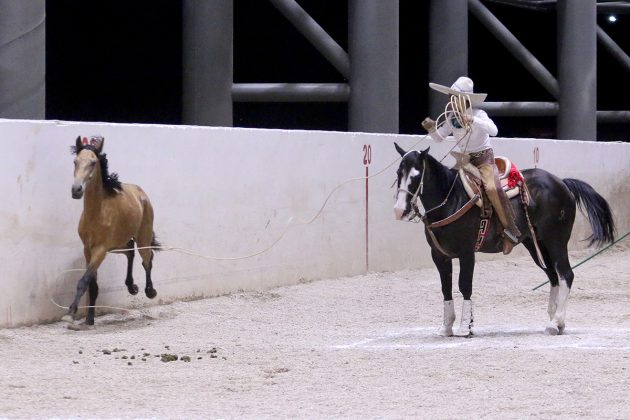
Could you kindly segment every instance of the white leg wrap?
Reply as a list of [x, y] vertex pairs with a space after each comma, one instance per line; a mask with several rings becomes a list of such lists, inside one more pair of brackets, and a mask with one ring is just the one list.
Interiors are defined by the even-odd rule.
[[549, 319], [552, 320], [556, 312], [557, 306], [557, 302], [558, 296], [559, 286], [551, 286], [550, 289], [548, 308]]
[[460, 325], [458, 329], [454, 334], [454, 335], [463, 337], [467, 337], [473, 335], [473, 322], [474, 322], [472, 306], [472, 300], [464, 300], [462, 307], [462, 315], [460, 321]]
[[564, 278], [560, 278], [559, 283], [556, 300], [557, 305], [555, 313], [552, 318], [546, 329], [546, 332], [551, 335], [563, 334], [565, 327], [565, 321], [566, 309], [570, 290]]
[[453, 336], [453, 331], [452, 327], [456, 319], [453, 300], [449, 301], [444, 301], [444, 309], [443, 324], [438, 331], [438, 335], [443, 336]]

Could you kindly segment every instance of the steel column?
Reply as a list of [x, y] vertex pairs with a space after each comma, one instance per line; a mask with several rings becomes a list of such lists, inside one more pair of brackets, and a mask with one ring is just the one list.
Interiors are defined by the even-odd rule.
[[399, 0], [349, 0], [348, 6], [349, 18], [349, 29], [350, 79], [351, 88], [349, 104], [348, 118], [350, 131], [398, 133], [399, 129]]
[[183, 56], [182, 115], [184, 124], [216, 126], [232, 126], [232, 99], [231, 94], [233, 78], [233, 0], [183, 0]]
[[22, 1], [18, 0], [0, 0], [0, 118], [37, 119], [45, 119], [45, 0]]
[[558, 125], [558, 139], [596, 140], [596, 90], [597, 68], [596, 46], [597, 42], [596, 21], [596, 0], [559, 0], [557, 4], [558, 10], [558, 79], [560, 87]]
[[[451, 86], [458, 77], [468, 75], [468, 5], [467, 0], [431, 0], [429, 14], [429, 81], [447, 86]], [[442, 112], [447, 101], [447, 96], [431, 90], [426, 86], [429, 96], [429, 114], [434, 118]]]

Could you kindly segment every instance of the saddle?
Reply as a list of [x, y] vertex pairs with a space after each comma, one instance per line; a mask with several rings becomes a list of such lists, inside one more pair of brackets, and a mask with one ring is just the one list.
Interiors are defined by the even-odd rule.
[[[459, 170], [460, 178], [467, 193], [471, 199], [476, 195], [481, 197], [475, 204], [482, 209], [490, 209], [489, 200], [486, 199], [484, 190], [482, 186], [481, 175], [478, 168], [468, 162], [460, 153], [454, 152], [457, 163], [455, 168]], [[524, 179], [521, 173], [511, 161], [506, 157], [500, 156], [496, 156], [495, 161], [498, 171], [501, 185], [506, 194], [509, 199], [521, 195], [521, 188], [525, 187]], [[525, 188], [524, 195], [526, 200], [525, 204], [529, 204], [529, 197]]]

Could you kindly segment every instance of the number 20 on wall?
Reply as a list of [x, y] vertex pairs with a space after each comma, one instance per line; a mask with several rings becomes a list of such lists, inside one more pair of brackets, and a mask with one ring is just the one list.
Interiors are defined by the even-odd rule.
[[366, 166], [370, 165], [371, 161], [371, 145], [369, 144], [364, 144], [363, 147], [363, 164]]

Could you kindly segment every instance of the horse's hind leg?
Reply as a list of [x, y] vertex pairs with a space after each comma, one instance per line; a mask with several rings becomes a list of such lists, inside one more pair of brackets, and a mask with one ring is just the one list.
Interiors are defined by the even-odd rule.
[[135, 252], [134, 249], [135, 244], [133, 239], [126, 244], [126, 248], [130, 250], [124, 252], [128, 261], [127, 269], [127, 273], [125, 283], [129, 293], [132, 295], [136, 295], [138, 292], [138, 287], [134, 284], [133, 275], [133, 264]]
[[562, 250], [559, 250], [555, 253], [560, 254], [554, 259], [555, 263], [554, 267], [557, 272], [559, 280], [559, 284], [554, 293], [553, 289], [550, 294], [550, 302], [552, 298], [551, 294], [555, 294], [554, 298], [556, 305], [555, 312], [548, 325], [546, 331], [549, 335], [563, 334], [565, 326], [566, 309], [574, 275], [569, 262], [566, 247]]
[[152, 264], [154, 253], [152, 249], [140, 249], [139, 252], [141, 256], [143, 261], [142, 263], [146, 273], [145, 293], [148, 298], [153, 299], [157, 295], [157, 291], [153, 287], [151, 276]]
[[453, 332], [452, 327], [455, 321], [455, 314], [452, 293], [452, 259], [444, 256], [433, 249], [431, 253], [434, 262], [438, 270], [440, 277], [444, 302], [444, 312], [443, 323], [438, 331], [438, 335], [445, 336], [452, 336]]
[[155, 253], [151, 247], [155, 245], [154, 234], [151, 225], [148, 223], [144, 223], [140, 233], [137, 239], [138, 247], [138, 252], [140, 253], [142, 260], [142, 264], [145, 270], [146, 276], [145, 293], [148, 298], [152, 299], [157, 295], [157, 291], [153, 287], [151, 276], [152, 262]]
[[550, 289], [548, 305], [548, 311], [549, 319], [552, 320], [556, 312], [559, 286], [559, 282], [558, 275], [550, 258], [547, 250], [542, 242], [538, 243], [540, 251], [543, 257], [546, 268], [543, 267], [538, 260], [538, 257], [533, 242], [531, 238], [528, 238], [522, 242], [523, 244], [529, 252], [534, 261], [546, 274], [550, 283]]

